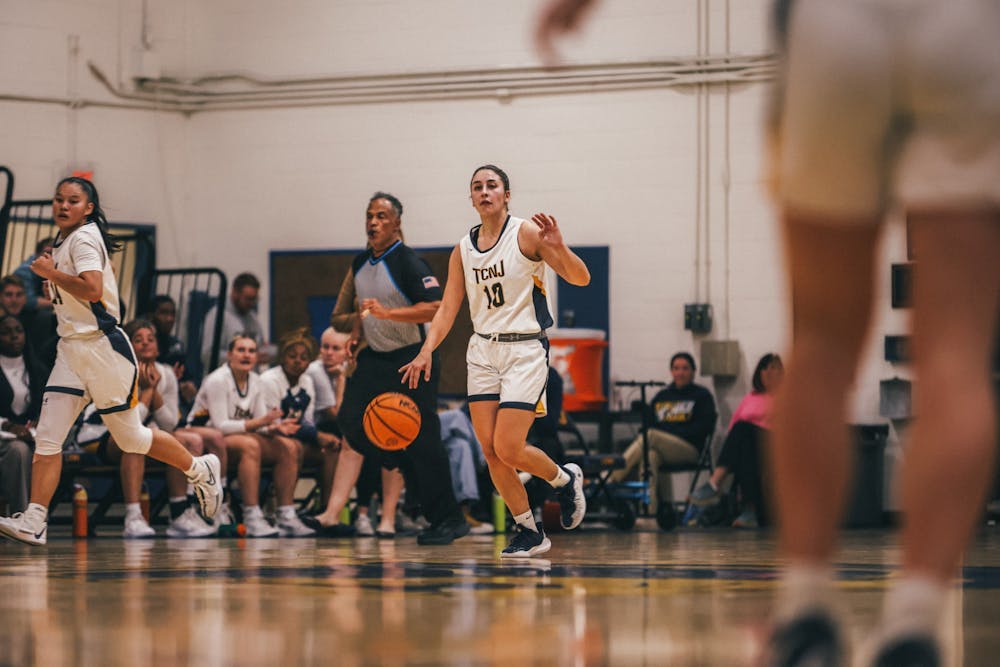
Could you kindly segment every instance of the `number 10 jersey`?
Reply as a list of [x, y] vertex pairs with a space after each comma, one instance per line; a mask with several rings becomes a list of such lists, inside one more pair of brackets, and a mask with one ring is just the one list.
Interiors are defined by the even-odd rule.
[[490, 249], [480, 250], [478, 246], [480, 225], [473, 228], [459, 243], [464, 272], [465, 284], [474, 331], [481, 334], [516, 333], [528, 334], [543, 331], [554, 324], [546, 301], [544, 285], [546, 266], [544, 262], [531, 260], [522, 253], [518, 241], [519, 227], [527, 222], [522, 219], [508, 216], [501, 231], [498, 241]]

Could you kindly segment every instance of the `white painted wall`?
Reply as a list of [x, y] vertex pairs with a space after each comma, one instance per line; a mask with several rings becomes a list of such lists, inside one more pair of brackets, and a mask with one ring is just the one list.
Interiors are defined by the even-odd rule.
[[[716, 329], [709, 337], [738, 340], [745, 358], [742, 378], [715, 386], [726, 417], [749, 385], [748, 373], [761, 353], [784, 348], [788, 332], [781, 256], [773, 215], [762, 190], [761, 110], [768, 91], [762, 83], [732, 87], [728, 103], [728, 144], [724, 90], [713, 89], [709, 105], [709, 215], [700, 240], [708, 249], [696, 267], [697, 98], [691, 89], [670, 88], [603, 93], [202, 113], [193, 115], [0, 101], [0, 161], [16, 171], [19, 197], [45, 197], [68, 164], [92, 166], [112, 218], [157, 223], [161, 266], [217, 265], [230, 274], [249, 269], [266, 280], [268, 250], [359, 247], [366, 198], [380, 188], [402, 198], [407, 241], [416, 246], [450, 246], [475, 220], [466, 189], [473, 166], [495, 161], [512, 177], [514, 214], [549, 211], [559, 218], [571, 243], [611, 246], [611, 367], [614, 378], [663, 378], [669, 354], [682, 348], [697, 353], [699, 340], [682, 329], [682, 303], [705, 299], [715, 306]], [[272, 79], [345, 74], [372, 74], [538, 65], [529, 39], [535, 0], [499, 4], [436, 0], [301, 0], [279, 3], [262, 0], [147, 0], [145, 21], [148, 50], [140, 60], [144, 9], [141, 0], [0, 0], [0, 91], [23, 96], [112, 100], [85, 68], [90, 60], [124, 87], [135, 73], [191, 78], [236, 71]], [[699, 46], [697, 4], [688, 0], [609, 0], [599, 5], [584, 31], [563, 45], [567, 63], [606, 63], [692, 57]], [[767, 0], [710, 1], [708, 52], [723, 55], [728, 31], [732, 54], [765, 53]], [[881, 360], [881, 335], [902, 332], [901, 314], [888, 310], [889, 258], [904, 256], [898, 232], [887, 242], [876, 344], [858, 383], [853, 418], [878, 421], [878, 381], [897, 373]], [[80, 36], [76, 59], [67, 50], [69, 35]], [[723, 215], [728, 174], [730, 219]], [[266, 290], [261, 317], [268, 320]]]

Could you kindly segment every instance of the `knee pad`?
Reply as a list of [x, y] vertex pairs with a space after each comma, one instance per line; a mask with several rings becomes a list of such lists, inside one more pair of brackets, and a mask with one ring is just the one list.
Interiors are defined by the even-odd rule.
[[151, 429], [143, 425], [136, 409], [132, 408], [126, 411], [102, 414], [101, 417], [115, 441], [116, 445], [124, 452], [141, 454], [146, 455], [151, 448], [153, 435]]

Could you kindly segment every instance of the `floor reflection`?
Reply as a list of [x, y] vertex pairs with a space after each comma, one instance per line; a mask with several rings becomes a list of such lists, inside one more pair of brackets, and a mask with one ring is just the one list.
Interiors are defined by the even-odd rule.
[[[748, 664], [762, 638], [776, 575], [772, 538], [765, 533], [693, 532], [675, 534], [592, 532], [558, 537], [550, 558], [507, 563], [493, 557], [500, 542], [488, 537], [463, 540], [451, 548], [421, 548], [412, 540], [242, 540], [142, 541], [53, 539], [45, 550], [0, 543], [0, 665], [388, 665], [731, 665]], [[1000, 539], [988, 534], [972, 552], [949, 616], [960, 638], [950, 649], [953, 664], [988, 664], [997, 649], [995, 594], [1000, 584]], [[890, 540], [878, 532], [850, 536], [843, 552], [841, 585], [856, 635], [872, 623], [897, 555]]]

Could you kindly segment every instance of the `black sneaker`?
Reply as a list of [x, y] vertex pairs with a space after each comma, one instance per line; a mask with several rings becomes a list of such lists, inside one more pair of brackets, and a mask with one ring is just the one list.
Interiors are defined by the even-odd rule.
[[561, 525], [567, 530], [575, 528], [581, 523], [586, 512], [586, 500], [583, 488], [583, 476], [582, 469], [574, 462], [561, 467], [570, 477], [570, 481], [565, 485], [554, 490], [561, 508]]
[[937, 645], [933, 638], [923, 635], [910, 635], [898, 638], [882, 647], [873, 663], [874, 667], [939, 667], [941, 660]]
[[797, 617], [774, 629], [768, 641], [767, 658], [764, 663], [770, 667], [838, 667], [844, 663], [844, 653], [839, 631], [834, 621], [826, 612], [814, 611]]
[[515, 534], [506, 548], [502, 550], [500, 554], [501, 558], [528, 558], [549, 551], [551, 543], [540, 527], [536, 532], [518, 525]]
[[456, 539], [460, 538], [468, 534], [470, 529], [463, 515], [459, 514], [458, 517], [450, 517], [439, 523], [431, 526], [421, 531], [417, 536], [417, 543], [420, 545], [446, 545], [451, 543]]

